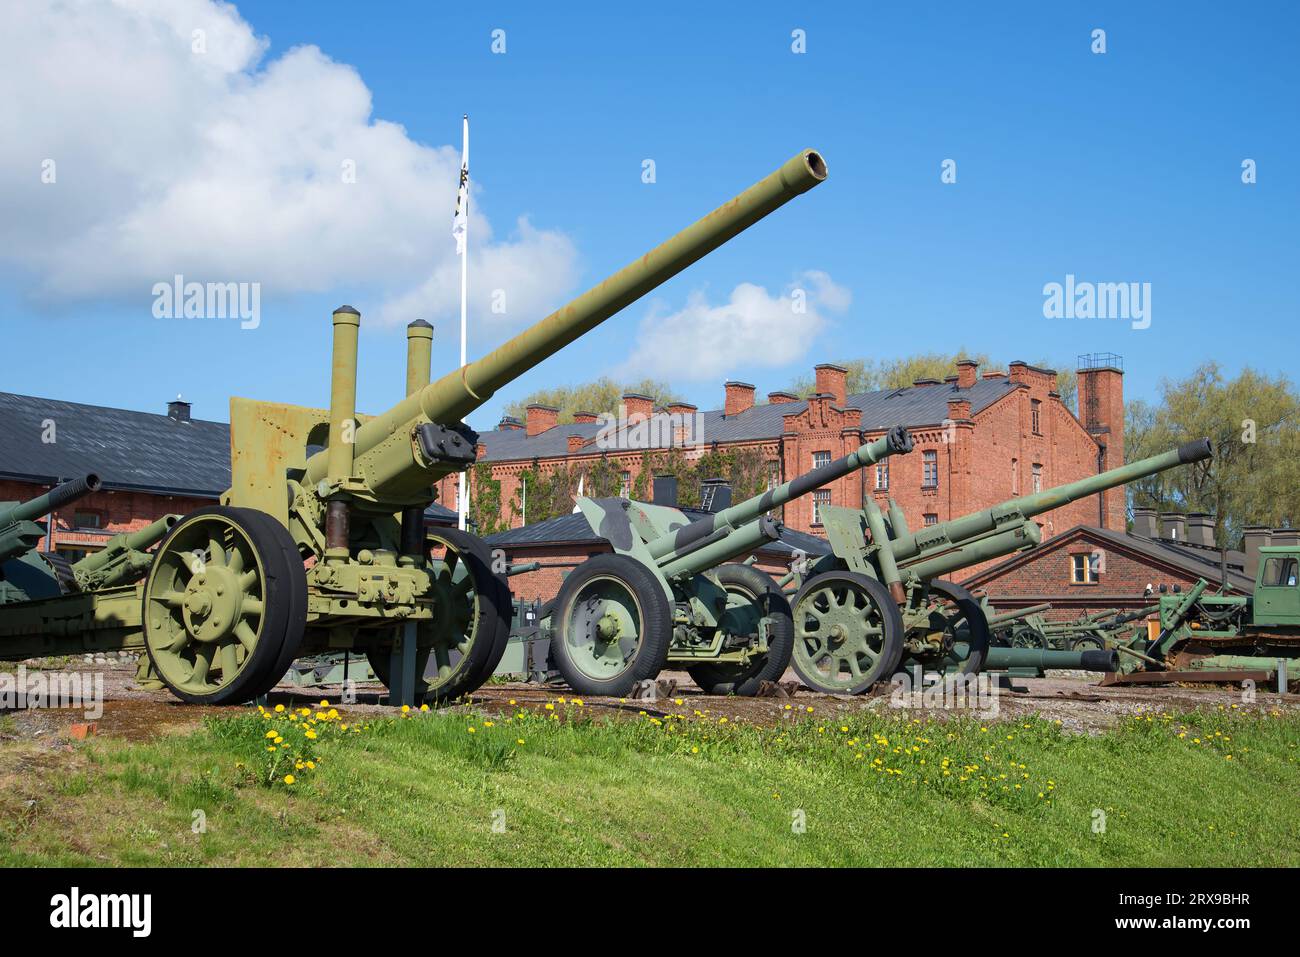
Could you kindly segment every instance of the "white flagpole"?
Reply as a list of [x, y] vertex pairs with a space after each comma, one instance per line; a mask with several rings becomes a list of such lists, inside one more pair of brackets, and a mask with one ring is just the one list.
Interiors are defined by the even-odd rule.
[[[463, 118], [463, 137], [462, 170], [465, 177], [463, 238], [461, 255], [460, 316], [460, 363], [463, 368], [467, 363], [467, 273], [468, 251], [468, 182], [469, 126], [467, 113]], [[462, 471], [459, 477], [458, 502], [458, 528], [465, 531], [467, 522], [467, 486], [466, 473]]]

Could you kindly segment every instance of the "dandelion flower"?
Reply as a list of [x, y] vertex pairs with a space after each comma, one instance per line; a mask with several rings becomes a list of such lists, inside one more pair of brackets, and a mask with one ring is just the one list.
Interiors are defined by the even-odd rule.
[[295, 776], [291, 774], [286, 774], [283, 780], [286, 785], [290, 785], [294, 784], [296, 780]]

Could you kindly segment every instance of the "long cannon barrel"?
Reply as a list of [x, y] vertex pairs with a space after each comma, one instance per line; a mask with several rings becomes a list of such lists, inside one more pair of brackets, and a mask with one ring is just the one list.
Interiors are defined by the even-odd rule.
[[1119, 668], [1119, 656], [1115, 650], [1093, 650], [1067, 651], [1024, 648], [992, 647], [988, 651], [984, 666], [988, 670], [999, 670], [1009, 668], [1063, 669], [1102, 672], [1116, 672]]
[[651, 541], [648, 546], [652, 556], [658, 559], [685, 548], [721, 530], [736, 529], [753, 521], [765, 513], [847, 474], [895, 454], [911, 452], [913, 445], [911, 435], [901, 426], [895, 426], [885, 435], [860, 447], [853, 452], [833, 462], [804, 474], [782, 485], [682, 527], [674, 533]]
[[1049, 601], [1017, 609], [1013, 609], [987, 616], [987, 622], [990, 626], [1003, 624], [1050, 610], [1053, 606]]
[[[352, 452], [358, 460], [392, 437], [427, 423], [454, 424], [485, 403], [497, 389], [516, 378], [800, 194], [826, 180], [826, 163], [816, 150], [803, 150], [761, 181], [482, 358], [418, 390], [381, 415], [372, 418], [355, 431]], [[367, 464], [368, 478], [373, 487], [399, 477], [413, 464], [409, 443], [396, 443], [399, 452]], [[314, 484], [327, 476], [327, 450], [316, 453], [307, 461], [306, 480]]]
[[90, 473], [86, 475], [59, 485], [44, 494], [25, 502], [17, 503], [0, 512], [0, 526], [22, 521], [38, 520], [51, 512], [77, 501], [100, 489], [102, 484], [98, 475]]
[[1208, 438], [1187, 443], [1174, 450], [1115, 468], [1081, 480], [1037, 493], [1003, 502], [997, 506], [899, 536], [891, 542], [895, 560], [902, 561], [945, 541], [957, 543], [991, 531], [1008, 521], [1025, 519], [1063, 506], [1082, 498], [1183, 465], [1212, 457], [1212, 447]]

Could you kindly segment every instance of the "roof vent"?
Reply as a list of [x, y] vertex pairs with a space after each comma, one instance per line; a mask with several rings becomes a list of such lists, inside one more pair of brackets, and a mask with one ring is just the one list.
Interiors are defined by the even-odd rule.
[[179, 393], [176, 399], [167, 403], [167, 414], [169, 418], [179, 422], [188, 422], [191, 418], [190, 413], [191, 407], [191, 403], [183, 401]]

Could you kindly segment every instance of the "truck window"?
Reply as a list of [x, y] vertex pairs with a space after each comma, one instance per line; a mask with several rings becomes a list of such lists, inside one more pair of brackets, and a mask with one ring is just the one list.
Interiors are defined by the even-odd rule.
[[1261, 580], [1263, 586], [1289, 586], [1294, 587], [1297, 583], [1297, 559], [1290, 557], [1267, 558], [1265, 565], [1264, 573]]

